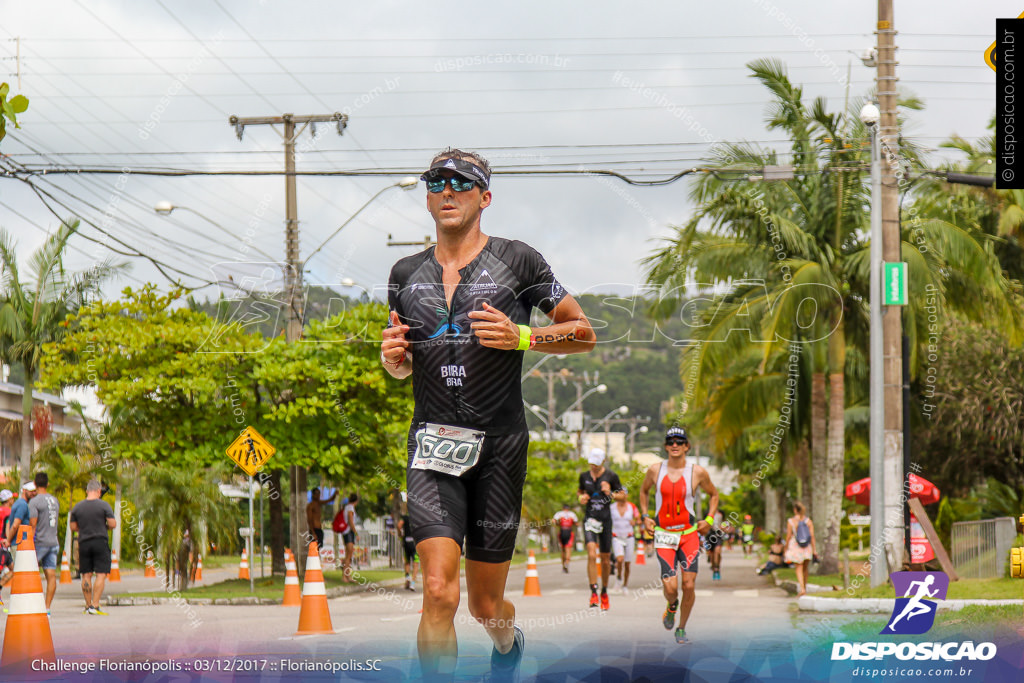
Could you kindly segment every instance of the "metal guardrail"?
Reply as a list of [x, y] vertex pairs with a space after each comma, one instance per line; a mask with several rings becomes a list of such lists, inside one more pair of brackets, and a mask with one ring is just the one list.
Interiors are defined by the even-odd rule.
[[953, 523], [951, 536], [952, 560], [957, 572], [964, 578], [998, 578], [1006, 575], [1007, 558], [1016, 536], [1015, 520], [1009, 516], [987, 520], [960, 522]]

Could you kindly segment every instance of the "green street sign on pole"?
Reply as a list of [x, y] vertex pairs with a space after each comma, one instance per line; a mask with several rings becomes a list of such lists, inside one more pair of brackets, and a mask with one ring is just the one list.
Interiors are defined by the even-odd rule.
[[903, 306], [908, 304], [908, 275], [907, 262], [884, 262], [883, 267], [883, 305], [890, 306]]

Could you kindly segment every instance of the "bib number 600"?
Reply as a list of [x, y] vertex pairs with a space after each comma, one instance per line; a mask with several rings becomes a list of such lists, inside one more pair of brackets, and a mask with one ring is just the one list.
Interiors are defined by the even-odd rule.
[[413, 469], [430, 470], [459, 477], [478, 463], [484, 433], [463, 428], [427, 423], [424, 427], [417, 431], [415, 435], [417, 446], [411, 466]]

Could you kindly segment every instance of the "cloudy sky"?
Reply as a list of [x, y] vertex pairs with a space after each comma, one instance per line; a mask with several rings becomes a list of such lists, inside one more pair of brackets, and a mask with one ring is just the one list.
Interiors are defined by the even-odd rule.
[[[144, 176], [142, 170], [279, 171], [284, 166], [280, 135], [268, 126], [249, 126], [239, 142], [228, 117], [345, 112], [351, 117], [342, 137], [327, 123], [299, 138], [299, 170], [387, 172], [359, 177], [304, 177], [299, 180], [300, 253], [304, 258], [378, 192], [426, 166], [433, 152], [449, 145], [479, 150], [492, 161], [494, 202], [484, 215], [484, 232], [525, 240], [543, 253], [571, 292], [628, 290], [644, 281], [640, 260], [693, 211], [686, 178], [660, 187], [637, 186], [587, 172], [610, 169], [637, 180], [657, 181], [699, 164], [713, 142], [744, 140], [785, 147], [763, 124], [767, 93], [750, 78], [744, 64], [764, 56], [781, 59], [808, 96], [827, 96], [831, 110], [841, 109], [847, 94], [856, 98], [873, 87], [874, 70], [863, 66], [857, 56], [874, 44], [875, 2], [825, 3], [800, 0], [733, 0], [721, 3], [524, 2], [474, 5], [388, 2], [60, 0], [3, 4], [0, 40], [0, 78], [31, 99], [30, 108], [0, 146], [5, 168], [104, 168], [113, 175], [34, 175], [33, 185], [0, 176], [0, 225], [17, 237], [21, 254], [37, 246], [63, 215], [83, 218], [82, 235], [74, 238], [70, 265], [82, 268], [110, 255], [109, 246], [156, 260], [165, 274], [193, 287], [232, 274], [278, 271], [231, 264], [235, 261], [274, 261], [284, 254], [284, 179], [279, 176]], [[994, 74], [982, 61], [998, 16], [1016, 16], [1024, 6], [1011, 2], [961, 4], [896, 1], [900, 87], [923, 98], [927, 109], [913, 115], [904, 134], [933, 149], [953, 132], [972, 140], [984, 135], [994, 108]], [[307, 282], [332, 285], [349, 279], [368, 289], [386, 282], [391, 263], [416, 247], [387, 247], [387, 240], [414, 241], [433, 233], [421, 183], [411, 191], [387, 188], [307, 263]], [[107, 291], [148, 281], [169, 284], [151, 260], [116, 256], [133, 262], [132, 273]], [[185, 208], [165, 218], [152, 210], [159, 200]], [[550, 170], [573, 170], [577, 175], [543, 175]], [[197, 295], [217, 296], [212, 285]]]

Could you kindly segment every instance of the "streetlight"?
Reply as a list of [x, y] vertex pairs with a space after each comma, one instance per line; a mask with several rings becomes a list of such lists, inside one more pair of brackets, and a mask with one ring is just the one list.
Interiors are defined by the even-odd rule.
[[638, 426], [638, 420], [643, 418], [633, 418], [629, 435], [629, 463], [631, 467], [633, 465], [635, 448], [635, 436], [638, 432], [642, 434], [648, 432], [649, 428], [646, 424]]
[[537, 369], [549, 359], [554, 358], [561, 360], [565, 358], [567, 354], [544, 354], [541, 359], [521, 376], [521, 383], [525, 381], [525, 379], [529, 377], [533, 371]]
[[578, 399], [574, 402], [561, 414], [560, 418], [564, 417], [569, 412], [578, 405], [581, 405], [584, 400], [593, 393], [600, 393], [602, 394], [606, 392], [608, 388], [605, 384], [601, 384], [596, 387], [592, 388], [586, 392]]
[[306, 263], [317, 253], [334, 237], [379, 196], [390, 189], [398, 187], [406, 191], [410, 190], [418, 184], [419, 179], [411, 176], [402, 179], [398, 182], [383, 188], [372, 196], [350, 216], [314, 250], [302, 262], [302, 270], [305, 270]]
[[[629, 410], [628, 406], [623, 405], [612, 410], [600, 420], [594, 423], [595, 427], [604, 424], [605, 436], [605, 452], [610, 459], [610, 437], [609, 432], [610, 426], [609, 419], [616, 415], [624, 415], [628, 414]], [[592, 432], [597, 430], [589, 430]]]
[[[229, 236], [235, 242], [239, 241], [239, 237], [226, 228], [204, 214], [189, 207], [174, 204], [166, 200], [161, 200], [156, 203], [153, 208], [156, 213], [165, 216], [170, 216], [172, 212], [176, 210], [187, 211], [201, 218]], [[265, 258], [273, 262], [277, 262], [279, 260], [254, 246], [251, 249]]]
[[549, 422], [549, 415], [548, 411], [536, 404], [533, 405], [529, 404], [524, 400], [524, 406], [544, 423], [545, 426], [544, 435], [546, 441], [550, 441]]
[[[884, 468], [885, 444], [884, 421], [885, 411], [884, 372], [884, 346], [881, 298], [882, 294], [881, 276], [882, 248], [881, 185], [881, 165], [878, 135], [878, 126], [881, 116], [879, 108], [871, 103], [866, 103], [860, 111], [860, 118], [871, 133], [871, 185], [870, 247], [869, 344], [870, 406], [869, 449], [870, 453], [869, 472], [871, 480], [870, 500], [871, 531], [873, 544], [884, 543], [885, 525]], [[884, 562], [876, 561], [871, 563], [871, 585], [876, 586], [885, 583], [887, 576]]]

